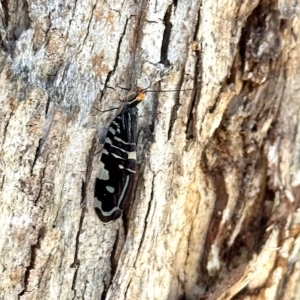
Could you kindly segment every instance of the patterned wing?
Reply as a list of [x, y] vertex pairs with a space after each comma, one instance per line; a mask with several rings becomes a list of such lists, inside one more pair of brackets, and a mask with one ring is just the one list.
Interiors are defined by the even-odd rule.
[[126, 106], [123, 110], [113, 121], [109, 127], [101, 157], [101, 169], [96, 179], [94, 195], [94, 204], [97, 215], [103, 223], [108, 223], [114, 221], [121, 216], [122, 212], [127, 206], [131, 197], [136, 169], [136, 136], [137, 116], [138, 108]]

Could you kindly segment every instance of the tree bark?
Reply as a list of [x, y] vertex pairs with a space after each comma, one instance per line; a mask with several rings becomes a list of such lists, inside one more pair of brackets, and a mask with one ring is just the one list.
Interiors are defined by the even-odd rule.
[[[196, 1], [79, 1], [1, 1], [0, 99], [1, 129], [0, 176], [1, 209], [0, 226], [0, 299], [211, 299], [299, 299], [300, 197], [300, 137], [299, 133], [300, 77], [300, 42], [299, 7], [292, 0]], [[121, 105], [118, 99], [125, 99], [129, 92], [117, 86], [146, 88], [151, 83], [146, 99], [139, 107], [138, 142], [138, 172], [131, 204], [118, 221], [104, 226], [98, 219], [93, 209], [93, 187], [99, 165], [99, 152], [108, 126], [117, 111], [99, 112]]]

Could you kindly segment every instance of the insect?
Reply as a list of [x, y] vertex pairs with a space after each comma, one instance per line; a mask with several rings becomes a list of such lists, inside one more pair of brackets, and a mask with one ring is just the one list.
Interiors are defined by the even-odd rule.
[[128, 206], [131, 196], [133, 188], [136, 169], [136, 134], [138, 111], [137, 105], [144, 100], [146, 93], [144, 89], [138, 87], [136, 91], [128, 100], [125, 106], [120, 113], [112, 122], [109, 127], [102, 152], [101, 159], [101, 169], [96, 179], [94, 193], [94, 204], [95, 210], [100, 220], [104, 223], [109, 223], [114, 221], [120, 217], [124, 209]]
[[94, 204], [95, 210], [100, 220], [106, 224], [114, 221], [120, 217], [128, 205], [130, 201], [133, 188], [136, 170], [136, 135], [138, 111], [137, 105], [144, 100], [147, 92], [172, 92], [181, 90], [163, 90], [165, 91], [148, 90], [152, 83], [148, 87], [144, 89], [137, 87], [136, 92], [129, 97], [126, 104], [118, 116], [113, 120], [108, 129], [103, 148], [100, 162], [101, 164], [100, 171], [96, 179], [94, 193]]

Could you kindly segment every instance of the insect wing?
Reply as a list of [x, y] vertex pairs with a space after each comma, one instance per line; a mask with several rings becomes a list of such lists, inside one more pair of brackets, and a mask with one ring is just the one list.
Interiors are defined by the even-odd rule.
[[101, 169], [96, 179], [94, 195], [94, 203], [96, 212], [98, 216], [103, 223], [108, 223], [113, 221], [120, 217], [123, 211], [127, 206], [131, 197], [136, 169], [136, 139], [137, 111], [137, 107], [125, 107], [121, 113], [115, 118], [109, 127], [101, 157]]

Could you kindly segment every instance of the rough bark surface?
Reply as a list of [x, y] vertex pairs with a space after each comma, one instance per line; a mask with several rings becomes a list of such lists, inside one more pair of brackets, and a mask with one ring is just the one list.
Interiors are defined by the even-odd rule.
[[[298, 3], [292, 0], [194, 1], [114, 1], [2, 0], [0, 4], [0, 88], [0, 202], [0, 299], [169, 299], [299, 299], [300, 197], [300, 28]], [[98, 112], [119, 105], [118, 98], [125, 99], [127, 92], [117, 86], [149, 86], [148, 76], [152, 82], [151, 90], [182, 90], [175, 92], [149, 93], [139, 108], [138, 146], [139, 170], [131, 205], [120, 220], [108, 225], [101, 224], [93, 210], [93, 185], [99, 166], [99, 148], [107, 127], [118, 112]]]

